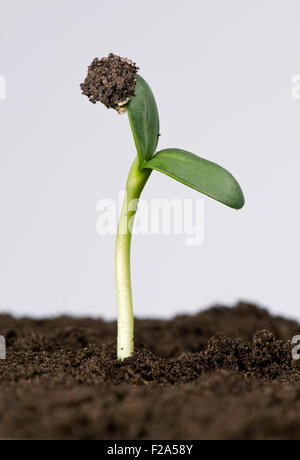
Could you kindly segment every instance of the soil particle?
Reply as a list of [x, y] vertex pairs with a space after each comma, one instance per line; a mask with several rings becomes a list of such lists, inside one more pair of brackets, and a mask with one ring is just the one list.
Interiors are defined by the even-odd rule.
[[216, 307], [192, 316], [179, 316], [171, 320], [142, 320], [136, 322], [137, 342], [135, 355], [121, 363], [116, 360], [115, 323], [89, 319], [75, 319], [64, 317], [53, 320], [38, 321], [0, 316], [0, 334], [7, 338], [7, 360], [0, 360], [0, 439], [235, 439], [300, 439], [300, 362], [292, 359], [291, 337], [300, 333], [300, 327], [296, 322], [270, 316], [267, 311], [245, 303], [241, 303], [232, 309]]
[[129, 101], [134, 92], [136, 84], [136, 74], [138, 70], [134, 62], [110, 53], [109, 56], [101, 59], [95, 58], [88, 68], [88, 73], [84, 82], [80, 86], [82, 90], [82, 94], [86, 95], [92, 103], [101, 102], [108, 108], [114, 108], [119, 111], [122, 111], [122, 107]]

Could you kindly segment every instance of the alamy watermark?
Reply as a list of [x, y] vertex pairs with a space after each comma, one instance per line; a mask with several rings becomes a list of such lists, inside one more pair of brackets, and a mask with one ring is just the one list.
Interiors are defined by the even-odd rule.
[[[191, 246], [203, 244], [204, 238], [204, 199], [175, 199], [169, 200], [164, 198], [147, 200], [143, 199], [133, 201], [127, 204], [127, 208], [129, 212], [133, 212], [137, 210], [136, 215], [129, 220], [128, 228], [120, 229], [123, 234], [129, 232], [135, 235], [181, 235], [185, 236], [185, 244]], [[96, 225], [98, 234], [103, 235], [115, 235], [117, 231], [119, 216], [121, 212], [123, 201], [127, 199], [126, 192], [120, 192], [118, 202], [111, 199], [101, 199], [97, 204], [96, 210], [99, 214]]]
[[291, 80], [291, 84], [292, 88], [291, 91], [291, 95], [294, 100], [299, 100], [300, 98], [300, 74], [298, 75], [294, 75]]
[[6, 358], [6, 342], [5, 337], [1, 336], [0, 337], [0, 358], [1, 360], [5, 360]]
[[296, 346], [292, 349], [292, 358], [295, 360], [299, 360], [300, 358], [300, 335], [299, 335], [292, 337], [292, 344]]
[[2, 75], [0, 75], [0, 100], [5, 100], [6, 98], [6, 80], [4, 76]]

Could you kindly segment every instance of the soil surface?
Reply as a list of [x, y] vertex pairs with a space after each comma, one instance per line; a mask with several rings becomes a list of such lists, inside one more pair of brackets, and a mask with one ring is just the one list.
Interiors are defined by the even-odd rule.
[[170, 321], [154, 320], [136, 321], [136, 353], [123, 363], [116, 362], [115, 323], [89, 319], [75, 319], [64, 317], [53, 320], [36, 321], [28, 319], [17, 320], [8, 316], [0, 316], [0, 334], [7, 339], [7, 360], [0, 360], [0, 439], [104, 439], [108, 440], [129, 439], [177, 440], [220, 439], [300, 439], [300, 361], [292, 359], [291, 337], [300, 334], [300, 326], [295, 322], [270, 316], [267, 311], [245, 303], [241, 303], [231, 309], [216, 307], [192, 316], [179, 316]]

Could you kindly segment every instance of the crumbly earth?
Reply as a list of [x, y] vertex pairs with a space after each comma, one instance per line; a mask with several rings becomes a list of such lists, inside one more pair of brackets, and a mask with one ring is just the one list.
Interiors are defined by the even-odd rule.
[[137, 343], [135, 355], [123, 363], [116, 362], [115, 323], [89, 319], [75, 319], [64, 317], [53, 320], [36, 321], [29, 319], [17, 320], [8, 316], [0, 316], [0, 335], [5, 335], [7, 342], [7, 359], [0, 361], [0, 439], [72, 439], [76, 440], [159, 439], [183, 440], [188, 439], [289, 439], [300, 439], [300, 361], [292, 360], [290, 339], [300, 333], [300, 327], [296, 322], [270, 316], [267, 311], [242, 302], [232, 309], [216, 307], [192, 316], [179, 316], [169, 321], [155, 320], [136, 321]]
[[86, 79], [80, 86], [82, 90], [82, 94], [86, 95], [92, 103], [100, 102], [109, 108], [114, 108], [119, 111], [121, 111], [123, 105], [126, 104], [134, 93], [136, 82], [136, 74], [138, 70], [134, 62], [110, 53], [109, 56], [101, 59], [95, 58], [88, 68], [88, 73]]

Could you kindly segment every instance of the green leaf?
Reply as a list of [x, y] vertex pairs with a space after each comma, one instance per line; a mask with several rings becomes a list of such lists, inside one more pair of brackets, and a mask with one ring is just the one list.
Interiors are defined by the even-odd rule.
[[159, 171], [200, 192], [232, 208], [239, 209], [243, 207], [244, 203], [244, 196], [240, 186], [236, 180], [228, 171], [216, 164], [207, 160], [201, 158], [189, 152], [178, 149], [167, 149], [159, 152], [146, 163], [145, 167]]
[[139, 162], [140, 168], [143, 168], [145, 162], [151, 158], [155, 152], [158, 143], [159, 133], [159, 118], [157, 106], [152, 92], [149, 86], [141, 76], [137, 75], [135, 94], [126, 106], [127, 111], [135, 143], [139, 158]]

